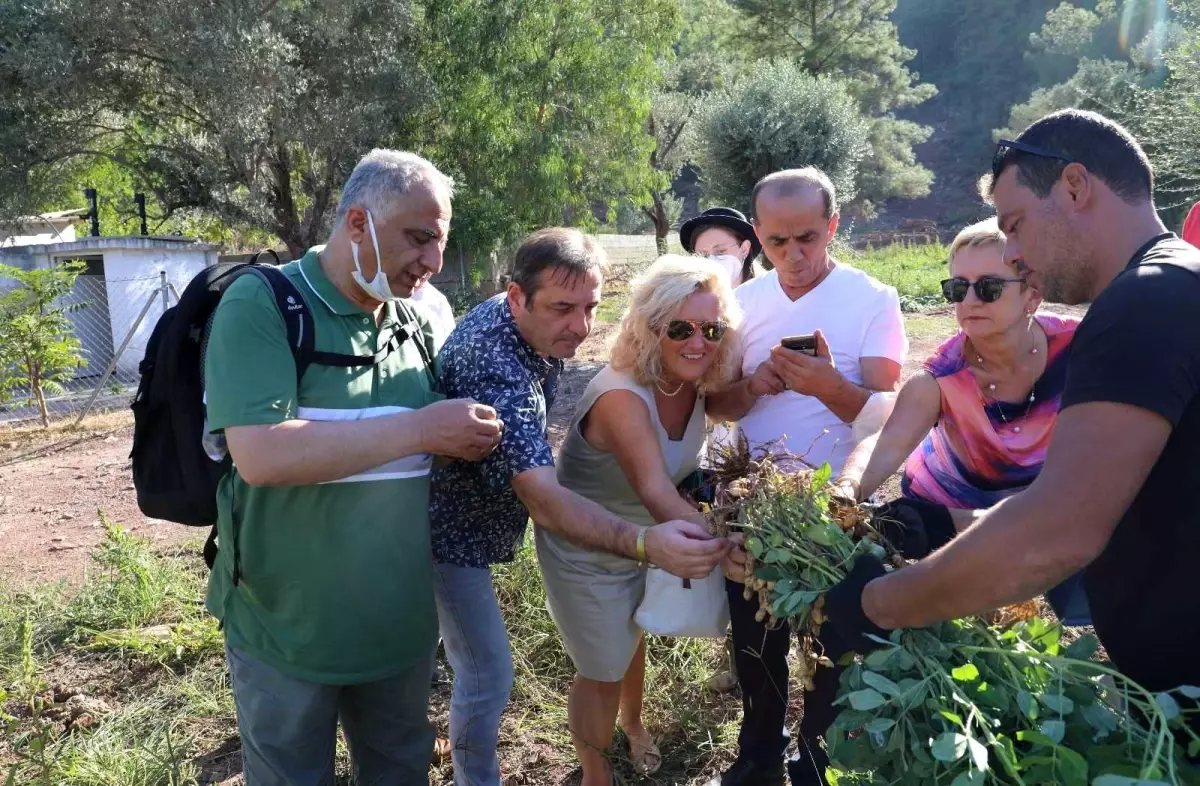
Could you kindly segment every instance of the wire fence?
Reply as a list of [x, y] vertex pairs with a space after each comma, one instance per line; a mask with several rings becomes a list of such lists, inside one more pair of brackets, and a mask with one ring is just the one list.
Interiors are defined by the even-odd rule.
[[139, 366], [152, 330], [166, 309], [178, 301], [175, 286], [162, 272], [152, 275], [122, 279], [107, 278], [102, 275], [78, 275], [70, 292], [58, 304], [65, 307], [71, 334], [76, 341], [80, 364], [57, 379], [42, 382], [41, 401], [28, 384], [17, 387], [0, 407], [0, 423], [15, 424], [43, 420], [42, 401], [45, 406], [44, 418], [51, 423], [73, 420], [79, 421], [90, 412], [106, 411], [128, 407], [140, 380]]

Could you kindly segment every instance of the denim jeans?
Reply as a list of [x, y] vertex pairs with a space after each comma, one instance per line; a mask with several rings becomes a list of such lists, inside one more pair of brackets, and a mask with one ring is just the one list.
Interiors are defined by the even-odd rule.
[[440, 630], [446, 654], [453, 672], [453, 684], [449, 727], [455, 786], [501, 786], [497, 747], [501, 716], [509, 698], [513, 681], [513, 667], [507, 632], [493, 587], [491, 571], [485, 568], [471, 568], [438, 563], [434, 569], [434, 584]]
[[381, 786], [395, 784], [426, 784], [435, 735], [428, 721], [428, 705], [434, 652], [430, 651], [428, 660], [398, 676], [369, 683], [350, 685], [327, 685], [295, 679], [241, 651], [227, 646], [226, 651], [243, 750], [243, 769], [246, 786], [333, 786], [337, 720], [341, 718], [359, 786]]

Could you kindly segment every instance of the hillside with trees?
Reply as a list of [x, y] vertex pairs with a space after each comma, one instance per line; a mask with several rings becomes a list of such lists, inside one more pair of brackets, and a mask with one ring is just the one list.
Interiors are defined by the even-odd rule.
[[147, 192], [152, 232], [182, 232], [236, 247], [277, 243], [297, 253], [327, 232], [340, 185], [359, 156], [375, 146], [407, 147], [430, 157], [459, 182], [453, 245], [484, 253], [538, 226], [559, 223], [666, 237], [679, 221], [717, 200], [744, 205], [748, 182], [773, 168], [818, 163], [830, 167], [843, 187], [849, 229], [886, 229], [910, 219], [932, 220], [947, 231], [986, 212], [975, 191], [997, 134], [1013, 134], [1047, 111], [1069, 106], [1095, 107], [1125, 122], [1141, 137], [1157, 166], [1164, 217], [1177, 224], [1184, 206], [1200, 197], [1200, 14], [1196, 0], [1017, 0], [1002, 5], [982, 0], [579, 0], [550, 4], [521, 0], [356, 0], [332, 5], [315, 2], [170, 5], [151, 15], [118, 0], [59, 0], [44, 5], [0, 0], [0, 218], [83, 205], [82, 188], [99, 190], [104, 232], [127, 233], [135, 226], [132, 193]]

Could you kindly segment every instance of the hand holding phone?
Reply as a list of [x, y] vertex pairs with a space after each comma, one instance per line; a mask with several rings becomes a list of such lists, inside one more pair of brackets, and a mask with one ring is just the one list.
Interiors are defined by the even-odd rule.
[[817, 346], [815, 335], [811, 334], [803, 335], [787, 336], [781, 339], [780, 343], [783, 348], [793, 351], [805, 353], [811, 356], [816, 356]]

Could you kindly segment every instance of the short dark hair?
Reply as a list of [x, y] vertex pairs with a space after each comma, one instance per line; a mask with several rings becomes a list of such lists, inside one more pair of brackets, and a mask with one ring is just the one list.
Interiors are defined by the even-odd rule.
[[1057, 154], [1068, 160], [1037, 155], [1012, 148], [999, 151], [993, 166], [992, 178], [984, 180], [985, 196], [991, 196], [997, 179], [1010, 165], [1017, 168], [1017, 180], [1040, 198], [1046, 198], [1069, 162], [1078, 162], [1103, 182], [1122, 200], [1130, 204], [1152, 199], [1154, 184], [1152, 167], [1145, 153], [1133, 135], [1118, 123], [1096, 112], [1076, 109], [1066, 109], [1047, 115], [1027, 127], [1015, 141]]
[[751, 195], [751, 216], [757, 219], [757, 202], [760, 194], [766, 187], [775, 186], [781, 196], [793, 196], [805, 187], [816, 187], [821, 194], [824, 205], [824, 217], [829, 220], [838, 210], [835, 188], [830, 178], [820, 168], [810, 167], [777, 171], [761, 178], [755, 185]]
[[543, 272], [552, 269], [564, 273], [570, 281], [594, 271], [603, 274], [607, 264], [607, 257], [604, 250], [594, 238], [572, 228], [554, 227], [535, 231], [516, 250], [511, 281], [521, 287], [528, 303], [544, 282]]

